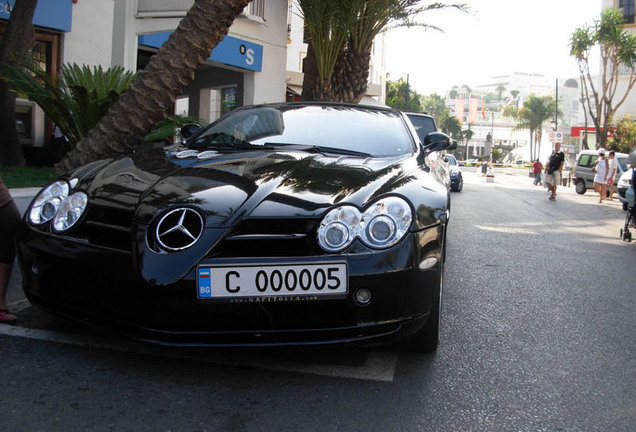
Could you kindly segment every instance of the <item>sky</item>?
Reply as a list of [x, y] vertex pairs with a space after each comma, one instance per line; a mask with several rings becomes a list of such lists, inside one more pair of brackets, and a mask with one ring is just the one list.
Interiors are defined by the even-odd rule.
[[390, 80], [408, 79], [412, 89], [423, 95], [435, 93], [443, 96], [453, 85], [474, 87], [490, 82], [492, 77], [520, 72], [544, 75], [554, 79], [577, 78], [579, 74], [576, 60], [569, 54], [571, 34], [577, 29], [589, 25], [600, 18], [602, 0], [448, 0], [444, 3], [465, 3], [471, 8], [468, 14], [452, 9], [426, 12], [422, 21], [442, 28], [444, 32], [419, 28], [403, 28], [388, 30], [387, 35], [386, 67]]

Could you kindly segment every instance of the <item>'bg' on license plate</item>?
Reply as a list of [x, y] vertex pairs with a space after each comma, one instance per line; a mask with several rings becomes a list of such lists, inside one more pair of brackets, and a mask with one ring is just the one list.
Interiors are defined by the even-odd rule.
[[323, 262], [314, 264], [272, 265], [204, 266], [197, 268], [198, 297], [202, 299], [226, 299], [256, 297], [304, 296], [327, 297], [341, 297], [348, 292], [348, 270], [346, 262]]

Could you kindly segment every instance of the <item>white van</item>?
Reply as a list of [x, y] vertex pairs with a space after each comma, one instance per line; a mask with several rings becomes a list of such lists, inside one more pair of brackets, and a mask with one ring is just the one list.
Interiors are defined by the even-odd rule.
[[[588, 188], [594, 190], [594, 181], [595, 172], [592, 171], [595, 166], [598, 159], [598, 150], [583, 150], [578, 154], [576, 163], [572, 175], [573, 182], [575, 183], [575, 189], [578, 194], [584, 194]], [[629, 169], [629, 154], [615, 152], [615, 158], [617, 161], [617, 170], [613, 184], [617, 185], [619, 180], [623, 173]], [[609, 149], [606, 152], [606, 157], [609, 157]]]

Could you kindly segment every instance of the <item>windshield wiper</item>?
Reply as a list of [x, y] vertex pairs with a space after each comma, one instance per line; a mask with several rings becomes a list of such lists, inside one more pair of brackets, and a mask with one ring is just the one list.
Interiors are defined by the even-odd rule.
[[373, 157], [373, 155], [369, 153], [354, 150], [343, 148], [332, 147], [316, 145], [297, 144], [289, 143], [273, 143], [269, 142], [264, 144], [267, 148], [282, 147], [286, 147], [291, 149], [323, 154], [331, 153], [332, 154], [344, 155], [358, 157]]
[[247, 141], [232, 135], [223, 132], [219, 132], [201, 137], [196, 140], [192, 145], [194, 147], [200, 147], [215, 146], [219, 147], [226, 146], [242, 148], [262, 148], [262, 146], [254, 145]]

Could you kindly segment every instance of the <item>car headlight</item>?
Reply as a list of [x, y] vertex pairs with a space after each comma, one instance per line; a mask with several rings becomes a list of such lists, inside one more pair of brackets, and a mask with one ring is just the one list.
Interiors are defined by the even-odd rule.
[[404, 199], [397, 197], [387, 197], [374, 202], [362, 213], [354, 206], [346, 205], [332, 209], [323, 217], [318, 230], [318, 240], [320, 247], [329, 252], [335, 252], [340, 251], [349, 246], [357, 237], [369, 247], [379, 249], [391, 247], [402, 239], [407, 232], [412, 222], [412, 211], [409, 205]]
[[49, 221], [54, 218], [69, 193], [69, 185], [65, 180], [60, 180], [53, 183], [41, 191], [36, 197], [31, 207], [28, 217], [29, 222], [36, 225], [39, 225]]
[[53, 222], [53, 229], [58, 232], [67, 230], [73, 226], [78, 221], [85, 210], [88, 202], [88, 198], [86, 194], [82, 192], [77, 192], [65, 198]]

